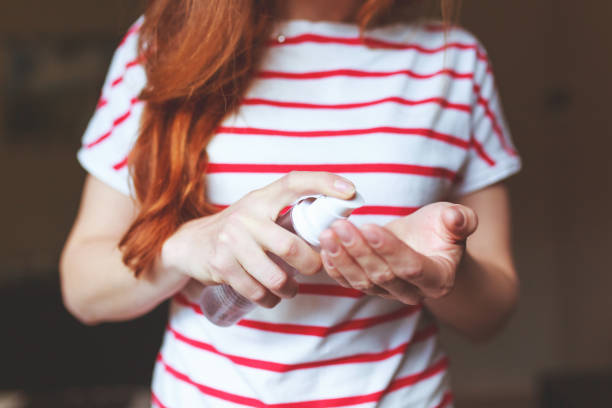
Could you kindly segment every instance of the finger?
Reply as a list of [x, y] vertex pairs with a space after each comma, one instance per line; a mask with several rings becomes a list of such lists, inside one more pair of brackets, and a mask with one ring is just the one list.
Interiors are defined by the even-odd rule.
[[324, 268], [330, 277], [337, 281], [340, 285], [347, 288], [351, 287], [350, 285], [334, 265], [329, 254], [326, 250], [322, 250], [320, 253]]
[[475, 231], [478, 225], [478, 219], [476, 213], [471, 208], [461, 205], [455, 204], [449, 206], [443, 210], [441, 215], [442, 221], [451, 239], [458, 242], [465, 241], [465, 239]]
[[[323, 261], [323, 266], [328, 275], [337, 281], [343, 287], [356, 289], [347, 281], [338, 268], [336, 268], [331, 259], [330, 254], [325, 250], [321, 250], [321, 257]], [[387, 297], [391, 298], [391, 295], [384, 289], [374, 285], [369, 289], [357, 289], [362, 292], [369, 295], [373, 295]]]
[[234, 290], [244, 297], [263, 307], [270, 308], [274, 307], [280, 302], [280, 298], [272, 293], [268, 290], [251, 276], [250, 276], [242, 266], [237, 263], [240, 268], [240, 273], [235, 272], [228, 275], [227, 280], [227, 284], [231, 286]]
[[465, 239], [477, 228], [478, 220], [474, 211], [467, 207], [449, 202], [436, 202], [424, 206], [406, 217], [400, 217], [387, 224], [385, 227], [399, 236], [414, 249], [418, 250], [425, 255], [438, 254], [437, 249], [430, 245], [431, 243], [428, 239], [429, 234], [433, 233], [447, 244], [454, 245], [463, 246]]
[[[217, 254], [217, 261], [213, 266], [215, 275], [218, 277], [216, 281], [230, 285], [234, 290], [244, 297], [264, 307], [273, 307], [281, 300], [248, 274], [232, 254], [228, 250], [225, 254]], [[225, 234], [218, 238], [222, 241], [228, 239]]]
[[384, 258], [374, 251], [364, 237], [356, 227], [347, 221], [336, 221], [333, 226], [333, 230], [340, 239], [343, 247], [367, 275], [370, 281], [392, 295], [397, 299], [407, 304], [418, 304], [422, 297], [418, 289], [413, 285], [399, 278]]
[[308, 275], [312, 275], [318, 272], [321, 268], [321, 260], [319, 254], [308, 244], [302, 239], [296, 235], [274, 223], [269, 220], [262, 219], [250, 218], [245, 224], [251, 234], [257, 243], [265, 250], [274, 254], [301, 273]]
[[237, 259], [246, 271], [261, 284], [277, 296], [284, 298], [292, 298], [297, 294], [298, 286], [294, 279], [285, 271], [276, 264], [255, 244], [251, 251], [242, 251], [236, 254]]
[[437, 294], [440, 288], [446, 284], [447, 271], [441, 269], [438, 264], [431, 261], [425, 256], [415, 251], [385, 228], [372, 224], [367, 225], [362, 228], [363, 235], [366, 239], [371, 247], [377, 254], [383, 258], [397, 277], [417, 287], [422, 295], [428, 296]]
[[275, 295], [282, 298], [292, 298], [297, 292], [297, 284], [294, 280], [265, 254], [264, 250], [260, 247], [242, 224], [226, 224], [226, 233], [230, 235], [232, 242], [231, 248], [233, 255], [251, 277], [252, 277]]
[[291, 204], [303, 196], [319, 194], [330, 196], [342, 199], [351, 199], [355, 194], [355, 186], [350, 180], [332, 173], [322, 172], [292, 171], [259, 191], [265, 194], [265, 200], [267, 205], [268, 217], [274, 220], [282, 209]]
[[344, 280], [353, 288], [366, 293], [375, 294], [381, 293], [381, 291], [369, 278], [365, 272], [361, 267], [348, 253], [342, 246], [338, 237], [332, 229], [328, 229], [320, 235], [321, 248], [325, 250], [328, 261], [334, 268], [334, 272], [341, 275]]

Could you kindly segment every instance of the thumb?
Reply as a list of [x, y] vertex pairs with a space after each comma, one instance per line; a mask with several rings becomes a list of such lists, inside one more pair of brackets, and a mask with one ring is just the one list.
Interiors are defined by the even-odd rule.
[[442, 218], [443, 224], [451, 240], [456, 241], [463, 241], [475, 231], [478, 225], [478, 218], [474, 210], [462, 205], [454, 204], [449, 206], [442, 211]]
[[350, 180], [335, 174], [327, 172], [297, 171], [292, 171], [274, 182], [263, 188], [270, 213], [274, 219], [282, 209], [304, 196], [320, 194], [347, 200], [355, 196], [356, 190], [354, 185]]

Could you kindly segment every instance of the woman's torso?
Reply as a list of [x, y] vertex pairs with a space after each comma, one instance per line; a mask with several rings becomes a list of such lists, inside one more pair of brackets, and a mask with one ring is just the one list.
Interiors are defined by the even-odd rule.
[[[351, 179], [365, 199], [367, 205], [349, 218], [356, 224], [375, 223], [383, 225], [426, 204], [446, 199], [454, 193], [470, 146], [470, 115], [473, 103], [474, 71], [481, 51], [471, 35], [455, 29], [446, 37], [437, 29], [414, 25], [399, 25], [376, 30], [366, 36], [383, 41], [384, 48], [370, 48], [355, 42], [359, 32], [354, 25], [292, 21], [279, 24], [277, 31], [286, 41], [270, 46], [259, 76], [247, 94], [240, 110], [226, 119], [208, 147], [207, 198], [218, 205], [229, 205], [250, 191], [264, 186], [291, 170], [331, 171]], [[173, 299], [169, 324], [156, 366], [153, 392], [160, 405], [171, 407], [228, 407], [232, 406], [315, 407], [349, 406], [370, 407], [447, 407], [451, 406], [446, 357], [438, 345], [436, 325], [421, 308], [369, 296], [339, 286], [322, 272], [313, 277], [299, 276], [300, 294], [270, 310], [258, 308], [235, 326], [222, 329], [211, 324], [200, 314], [197, 304], [201, 286], [193, 282]]]

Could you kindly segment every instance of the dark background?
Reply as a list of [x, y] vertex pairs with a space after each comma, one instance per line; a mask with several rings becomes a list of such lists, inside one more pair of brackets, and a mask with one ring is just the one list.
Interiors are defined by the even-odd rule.
[[[443, 336], [450, 354], [458, 407], [612, 407], [612, 303], [611, 176], [612, 123], [610, 109], [612, 58], [612, 3], [601, 1], [543, 0], [465, 0], [461, 22], [481, 39], [490, 54], [514, 139], [524, 159], [524, 171], [510, 181], [513, 205], [516, 261], [522, 282], [521, 302], [513, 319], [500, 337], [485, 345], [474, 345], [447, 331]], [[141, 13], [140, 1], [22, 0], [0, 8], [0, 223], [0, 317], [2, 324], [0, 346], [0, 407], [146, 407], [147, 385], [164, 322], [165, 309], [131, 323], [84, 328], [63, 310], [58, 289], [57, 264], [59, 253], [75, 214], [84, 173], [74, 158], [82, 132], [93, 111], [112, 52], [130, 23]]]

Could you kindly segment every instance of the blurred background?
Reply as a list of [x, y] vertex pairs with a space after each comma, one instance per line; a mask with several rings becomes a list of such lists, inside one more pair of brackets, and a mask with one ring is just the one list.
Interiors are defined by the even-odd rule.
[[[510, 181], [515, 229], [514, 248], [522, 285], [521, 301], [514, 318], [497, 339], [484, 345], [474, 345], [447, 331], [443, 338], [451, 357], [454, 384], [458, 408], [555, 407], [612, 407], [612, 216], [612, 122], [610, 110], [612, 90], [612, 2], [553, 0], [465, 0], [461, 23], [479, 37], [489, 51], [515, 141], [524, 159], [524, 171]], [[0, 316], [2, 323], [0, 342], [0, 407], [145, 407], [149, 398], [147, 388], [164, 324], [165, 307], [133, 322], [84, 328], [66, 313], [61, 303], [57, 267], [59, 253], [75, 215], [85, 174], [74, 157], [87, 122], [94, 109], [111, 54], [129, 26], [143, 10], [140, 1], [110, 0], [22, 0], [3, 4], [0, 14], [0, 179], [2, 195], [0, 202]]]

